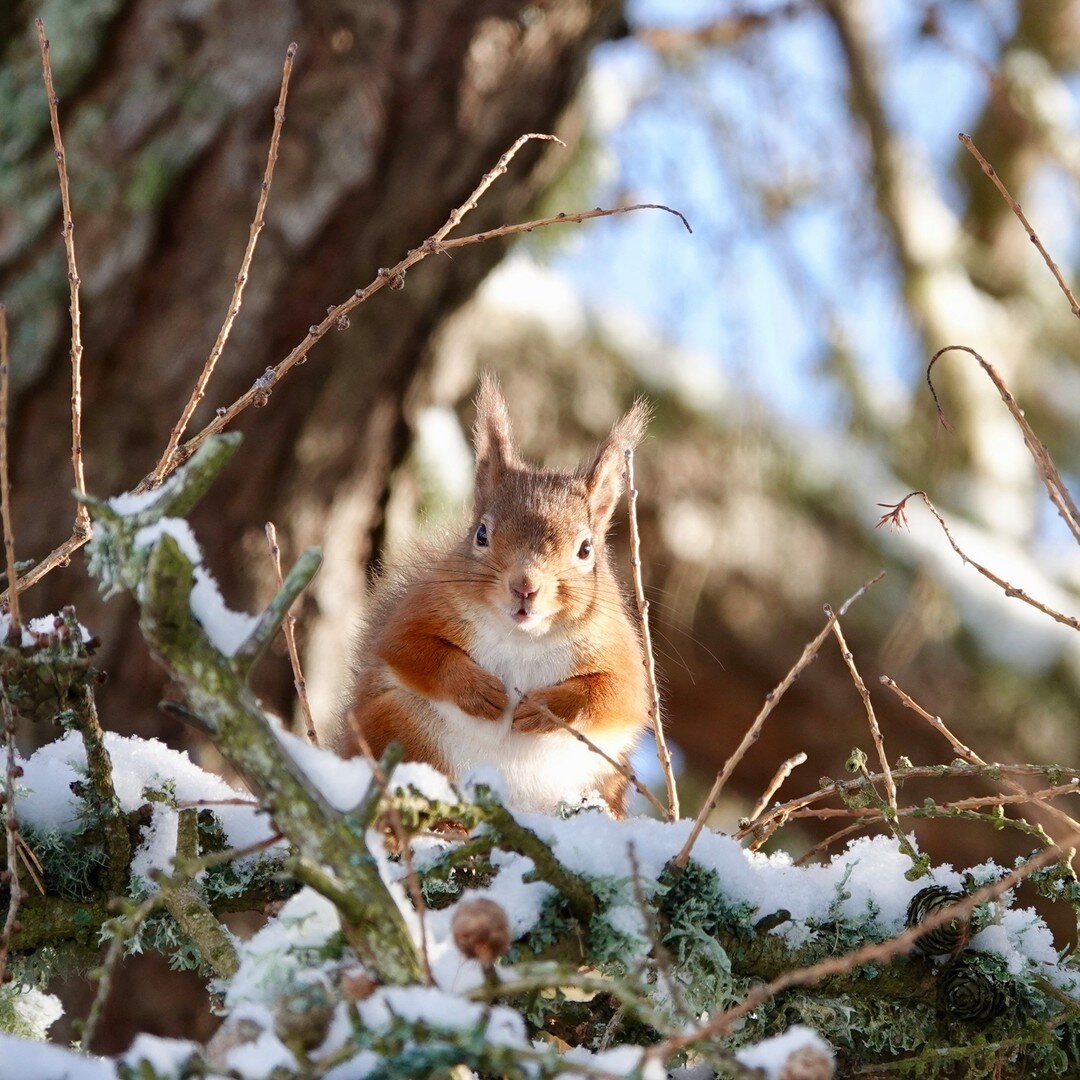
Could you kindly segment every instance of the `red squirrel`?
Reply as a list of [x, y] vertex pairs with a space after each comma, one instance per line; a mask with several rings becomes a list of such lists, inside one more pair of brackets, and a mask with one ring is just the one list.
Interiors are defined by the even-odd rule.
[[357, 650], [350, 704], [336, 731], [337, 750], [348, 757], [360, 752], [360, 734], [377, 756], [394, 739], [404, 744], [407, 760], [427, 762], [457, 781], [479, 765], [494, 765], [503, 773], [509, 805], [550, 812], [561, 801], [573, 803], [598, 792], [615, 816], [624, 816], [628, 781], [610, 763], [545, 714], [548, 709], [624, 766], [650, 717], [642, 644], [611, 567], [605, 537], [623, 489], [625, 453], [642, 438], [649, 414], [640, 400], [614, 426], [591, 462], [565, 472], [524, 464], [515, 449], [507, 405], [494, 378], [484, 376], [477, 396], [474, 441], [476, 463], [474, 504], [469, 529], [379, 582]]

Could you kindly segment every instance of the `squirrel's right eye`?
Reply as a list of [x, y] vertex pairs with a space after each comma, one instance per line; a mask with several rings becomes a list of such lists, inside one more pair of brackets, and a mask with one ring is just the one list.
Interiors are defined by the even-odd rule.
[[488, 531], [486, 526], [482, 522], [477, 529], [475, 536], [475, 542], [478, 547], [487, 547], [489, 544]]

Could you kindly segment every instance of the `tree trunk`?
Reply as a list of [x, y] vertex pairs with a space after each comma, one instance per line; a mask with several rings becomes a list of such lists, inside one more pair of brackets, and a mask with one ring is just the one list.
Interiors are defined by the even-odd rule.
[[[101, 1], [58, 13], [48, 23], [72, 188], [84, 318], [84, 440], [89, 489], [106, 495], [132, 486], [155, 464], [224, 317], [258, 195], [285, 49], [291, 39], [300, 44], [266, 223], [253, 264], [243, 308], [192, 432], [289, 350], [325, 312], [433, 232], [519, 134], [554, 129], [576, 90], [592, 47], [622, 25], [619, 0], [441, 0], [307, 0], [236, 0], [193, 7], [178, 0]], [[276, 519], [289, 549], [321, 540], [335, 496], [347, 490], [356, 557], [368, 556], [389, 473], [404, 449], [403, 403], [441, 320], [468, 296], [505, 249], [494, 243], [425, 261], [400, 291], [385, 291], [355, 313], [350, 328], [317, 345], [307, 366], [292, 373], [267, 406], [239, 420], [247, 442], [194, 525], [233, 606], [247, 605], [266, 559], [262, 523]], [[11, 108], [0, 109], [7, 159], [0, 173], [0, 293], [9, 303], [14, 378], [15, 528], [20, 558], [40, 557], [68, 535], [74, 510], [70, 458], [67, 280], [59, 232], [60, 208], [30, 6], [15, 12], [1, 63], [11, 82]], [[153, 713], [162, 686], [126, 601], [100, 605], [79, 557], [25, 597], [31, 615], [73, 602], [104, 643], [99, 660], [112, 676], [102, 695], [104, 723], [115, 730], [178, 737], [172, 722]], [[490, 191], [467, 224], [476, 230], [522, 217], [552, 175], [555, 154], [532, 143]], [[283, 669], [263, 689], [284, 706], [290, 678]]]

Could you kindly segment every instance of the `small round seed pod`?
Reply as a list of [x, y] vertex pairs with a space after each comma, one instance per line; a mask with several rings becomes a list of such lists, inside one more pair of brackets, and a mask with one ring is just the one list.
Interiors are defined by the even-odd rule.
[[817, 1046], [807, 1045], [795, 1050], [784, 1063], [778, 1075], [778, 1080], [833, 1080], [836, 1070], [834, 1057]]
[[1007, 984], [986, 971], [974, 954], [968, 952], [945, 966], [938, 977], [938, 996], [941, 1007], [952, 1018], [969, 1023], [978, 1024], [986, 1023], [1002, 1014], [1008, 1006], [1009, 997]]
[[[957, 918], [949, 921], [929, 931], [918, 939], [917, 948], [926, 955], [931, 956], [953, 953], [965, 944], [970, 934], [970, 927], [967, 920]], [[906, 921], [909, 927], [917, 926], [933, 913], [958, 902], [964, 898], [964, 894], [954, 892], [943, 886], [933, 885], [922, 889], [912, 897], [907, 910]]]
[[334, 1012], [333, 1003], [325, 988], [318, 984], [307, 984], [284, 996], [278, 1001], [274, 1015], [275, 1034], [287, 1045], [308, 1050], [315, 1048], [325, 1040]]
[[478, 960], [484, 968], [490, 968], [496, 959], [505, 954], [509, 947], [511, 939], [508, 918], [503, 908], [491, 900], [480, 898], [461, 903], [454, 913], [451, 924], [454, 942], [460, 952], [468, 958]]

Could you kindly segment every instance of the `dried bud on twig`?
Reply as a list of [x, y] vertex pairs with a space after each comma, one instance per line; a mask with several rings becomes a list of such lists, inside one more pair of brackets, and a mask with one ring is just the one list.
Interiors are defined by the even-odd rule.
[[451, 925], [455, 946], [468, 958], [477, 960], [486, 968], [491, 967], [496, 959], [505, 954], [509, 947], [511, 937], [508, 919], [503, 908], [493, 901], [481, 898], [462, 903], [455, 912]]
[[835, 1075], [835, 1062], [831, 1056], [818, 1047], [807, 1045], [796, 1050], [786, 1060], [779, 1073], [779, 1080], [831, 1080]]
[[378, 987], [378, 983], [362, 971], [347, 972], [342, 975], [340, 986], [343, 996], [350, 1001], [363, 1001], [369, 998]]

